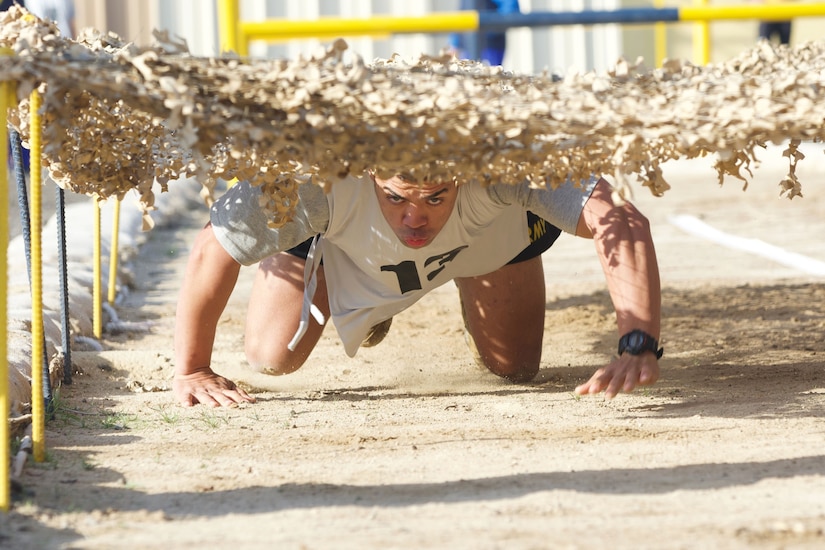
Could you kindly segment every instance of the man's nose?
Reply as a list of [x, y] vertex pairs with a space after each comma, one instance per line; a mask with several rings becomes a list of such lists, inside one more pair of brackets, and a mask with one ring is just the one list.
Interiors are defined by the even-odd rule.
[[427, 224], [427, 217], [419, 208], [414, 205], [409, 205], [405, 208], [403, 221], [404, 225], [414, 229], [422, 227]]

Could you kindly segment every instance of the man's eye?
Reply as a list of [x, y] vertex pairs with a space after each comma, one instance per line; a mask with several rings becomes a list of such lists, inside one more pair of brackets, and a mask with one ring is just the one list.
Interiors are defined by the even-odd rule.
[[432, 198], [427, 200], [430, 205], [438, 205], [442, 203], [444, 199], [440, 198]]
[[400, 197], [392, 195], [388, 195], [386, 196], [388, 201], [394, 204], [398, 204], [402, 202], [403, 202], [404, 199]]

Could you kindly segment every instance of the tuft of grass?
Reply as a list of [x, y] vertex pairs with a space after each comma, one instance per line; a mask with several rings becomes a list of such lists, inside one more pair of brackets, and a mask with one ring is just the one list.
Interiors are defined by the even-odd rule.
[[32, 459], [31, 464], [34, 468], [52, 470], [56, 469], [58, 466], [57, 456], [49, 449], [47, 447], [44, 451], [44, 460], [40, 462], [33, 461]]
[[61, 391], [56, 391], [53, 395], [51, 400], [48, 405], [48, 410], [49, 416], [53, 419], [61, 422], [65, 425], [72, 425], [81, 427], [85, 427], [85, 420], [80, 412], [68, 408], [68, 404], [62, 396]]
[[179, 412], [175, 410], [171, 409], [167, 406], [163, 405], [156, 408], [152, 407], [155, 412], [157, 412], [162, 422], [171, 425], [176, 425], [181, 421], [181, 417]]
[[113, 413], [105, 416], [101, 421], [102, 427], [106, 429], [119, 430], [123, 430], [130, 429], [130, 424], [136, 421], [137, 417], [133, 415], [128, 415], [124, 413]]
[[215, 429], [224, 424], [229, 424], [229, 419], [226, 415], [222, 414], [215, 410], [202, 408], [200, 412], [198, 420], [202, 421], [208, 428]]

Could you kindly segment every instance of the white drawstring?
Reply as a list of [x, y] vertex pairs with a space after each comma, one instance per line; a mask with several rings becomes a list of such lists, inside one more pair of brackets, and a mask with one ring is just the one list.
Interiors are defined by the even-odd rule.
[[306, 258], [304, 277], [305, 288], [303, 296], [303, 300], [300, 323], [297, 331], [293, 338], [287, 346], [290, 351], [294, 351], [300, 341], [308, 329], [310, 314], [322, 326], [325, 321], [325, 317], [318, 307], [313, 304], [313, 300], [317, 285], [317, 270], [319, 266], [322, 255], [317, 249], [321, 244], [321, 235], [317, 234], [313, 239]]

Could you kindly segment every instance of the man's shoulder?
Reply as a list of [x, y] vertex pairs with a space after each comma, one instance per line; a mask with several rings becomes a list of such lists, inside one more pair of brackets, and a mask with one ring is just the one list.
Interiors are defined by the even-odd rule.
[[467, 200], [478, 201], [485, 203], [497, 205], [508, 205], [516, 202], [522, 184], [515, 184], [496, 183], [484, 184], [474, 180], [461, 185], [460, 189]]
[[496, 190], [506, 185], [498, 183], [485, 184], [476, 180], [472, 180], [459, 185], [459, 192], [471, 197], [476, 197], [489, 200], [496, 200]]
[[337, 199], [345, 199], [348, 197], [364, 195], [372, 192], [372, 188], [367, 184], [372, 182], [367, 176], [348, 175], [331, 183], [330, 182], [328, 192], [323, 193], [328, 196], [331, 204]]

